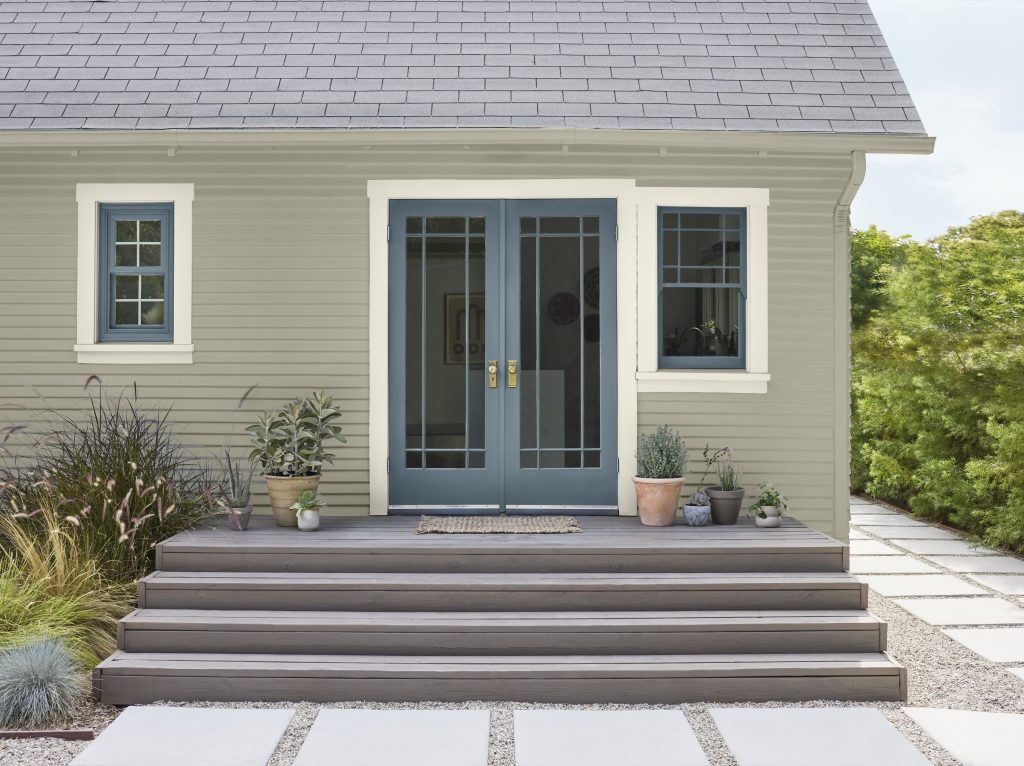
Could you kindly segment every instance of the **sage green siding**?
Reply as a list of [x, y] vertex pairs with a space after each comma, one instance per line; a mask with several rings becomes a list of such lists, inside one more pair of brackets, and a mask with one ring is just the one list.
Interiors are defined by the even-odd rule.
[[[352, 145], [298, 147], [286, 145], [189, 147], [170, 157], [163, 147], [89, 147], [74, 157], [66, 149], [0, 147], [0, 399], [4, 424], [22, 422], [43, 397], [55, 409], [70, 413], [84, 404], [86, 376], [97, 373], [110, 391], [136, 384], [142, 400], [172, 406], [180, 433], [195, 446], [215, 451], [230, 433], [243, 445], [241, 430], [254, 413], [300, 393], [323, 388], [334, 393], [342, 407], [349, 442], [325, 477], [324, 494], [334, 512], [365, 513], [368, 505], [368, 221], [366, 180], [396, 178], [636, 178], [639, 185], [769, 187], [769, 365], [772, 378], [767, 395], [640, 394], [639, 420], [642, 430], [666, 422], [682, 431], [691, 449], [691, 469], [699, 469], [702, 445], [732, 445], [749, 488], [770, 477], [790, 496], [794, 515], [828, 533], [846, 535], [842, 513], [845, 464], [845, 381], [835, 370], [847, 347], [845, 288], [846, 254], [836, 254], [835, 210], [853, 168], [850, 152], [786, 153], [689, 148], [661, 154], [656, 148], [612, 143], [562, 149], [561, 145], [422, 145], [411, 135], [407, 143], [374, 148]], [[75, 183], [186, 182], [195, 184], [193, 256], [195, 358], [192, 366], [80, 366], [75, 360], [77, 217]], [[240, 416], [235, 413], [238, 397], [253, 384], [257, 386]]]

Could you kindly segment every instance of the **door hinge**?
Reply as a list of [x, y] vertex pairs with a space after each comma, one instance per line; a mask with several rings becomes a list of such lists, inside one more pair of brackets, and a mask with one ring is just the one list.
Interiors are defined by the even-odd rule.
[[390, 465], [391, 461], [389, 456], [386, 461], [386, 473], [390, 474]]
[[386, 228], [386, 239], [389, 243], [390, 241], [391, 229], [390, 223]]
[[619, 238], [619, 227], [617, 223], [615, 226], [615, 241], [618, 242]]
[[621, 472], [621, 458], [617, 458], [616, 463], [616, 472], [619, 473]]

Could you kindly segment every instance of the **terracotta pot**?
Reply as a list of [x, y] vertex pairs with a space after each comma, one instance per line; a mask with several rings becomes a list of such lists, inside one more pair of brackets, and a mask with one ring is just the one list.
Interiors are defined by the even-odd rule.
[[226, 511], [231, 529], [238, 531], [243, 531], [247, 530], [251, 519], [252, 511], [251, 503], [245, 507], [229, 508]]
[[705, 490], [710, 499], [712, 519], [715, 524], [724, 525], [731, 525], [736, 524], [745, 492], [744, 488], [728, 491], [724, 490], [719, 487], [710, 487]]
[[321, 475], [289, 477], [266, 475], [268, 494], [277, 526], [288, 527], [297, 527], [296, 512], [290, 507], [297, 502], [301, 493], [308, 490], [316, 493]]
[[684, 478], [666, 479], [650, 479], [634, 477], [637, 495], [639, 517], [642, 524], [649, 526], [667, 526], [675, 524]]

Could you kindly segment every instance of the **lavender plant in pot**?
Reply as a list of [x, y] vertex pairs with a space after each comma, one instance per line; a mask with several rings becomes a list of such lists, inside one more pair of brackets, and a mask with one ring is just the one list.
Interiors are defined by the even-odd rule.
[[342, 443], [346, 441], [339, 423], [341, 412], [333, 406], [333, 398], [321, 391], [310, 397], [298, 397], [279, 410], [267, 413], [245, 430], [253, 436], [254, 446], [250, 456], [263, 470], [273, 513], [278, 526], [297, 527], [297, 516], [293, 507], [305, 490], [316, 494], [324, 465], [333, 462], [334, 455], [325, 450], [324, 444], [332, 439]]
[[637, 474], [634, 478], [637, 495], [638, 511], [641, 523], [650, 526], [668, 526], [675, 523], [686, 468], [687, 452], [681, 435], [663, 424], [652, 434], [642, 434], [639, 439], [637, 454]]
[[712, 520], [717, 524], [724, 525], [731, 525], [737, 523], [745, 491], [741, 485], [742, 473], [742, 468], [733, 461], [731, 449], [726, 448], [716, 460], [715, 465], [718, 481], [718, 485], [708, 487], [706, 491], [710, 499]]

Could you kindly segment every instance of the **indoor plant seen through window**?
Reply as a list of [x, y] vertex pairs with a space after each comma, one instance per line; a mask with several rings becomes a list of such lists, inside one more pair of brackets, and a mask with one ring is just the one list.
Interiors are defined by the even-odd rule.
[[642, 434], [639, 438], [637, 454], [637, 474], [634, 478], [637, 495], [638, 513], [642, 524], [652, 526], [667, 526], [675, 523], [686, 468], [687, 452], [682, 437], [666, 425], [662, 425], [652, 434]]
[[341, 412], [335, 408], [332, 397], [322, 391], [305, 398], [297, 398], [278, 410], [267, 413], [245, 430], [253, 436], [254, 447], [249, 457], [258, 464], [264, 473], [268, 488], [268, 493], [276, 522], [280, 526], [297, 526], [296, 512], [292, 507], [306, 490], [316, 493], [324, 464], [333, 463], [334, 455], [325, 450], [324, 444], [332, 439], [342, 443], [346, 441], [339, 423]]

